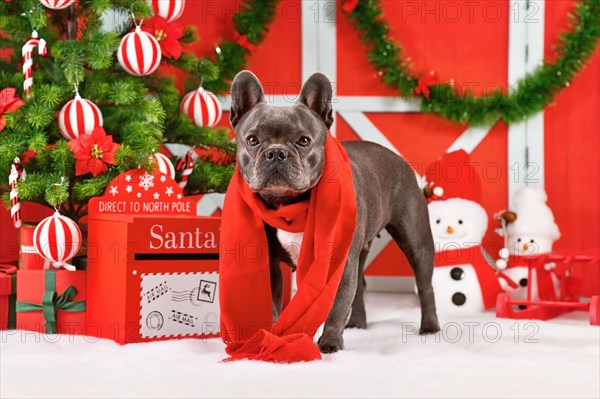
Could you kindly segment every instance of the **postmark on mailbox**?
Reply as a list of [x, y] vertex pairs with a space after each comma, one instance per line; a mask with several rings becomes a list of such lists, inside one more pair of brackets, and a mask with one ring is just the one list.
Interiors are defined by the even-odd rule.
[[141, 278], [140, 323], [140, 335], [145, 338], [156, 338], [174, 336], [185, 336], [215, 334], [219, 331], [218, 273], [159, 273], [157, 274], [142, 274]]

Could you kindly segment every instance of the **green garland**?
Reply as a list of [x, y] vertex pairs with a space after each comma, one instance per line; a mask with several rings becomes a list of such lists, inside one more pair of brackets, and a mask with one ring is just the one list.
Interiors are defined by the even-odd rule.
[[[525, 76], [517, 82], [517, 89], [505, 95], [497, 89], [493, 94], [476, 97], [471, 94], [460, 95], [451, 84], [432, 84], [428, 99], [421, 93], [421, 111], [428, 113], [435, 113], [452, 121], [472, 125], [491, 124], [502, 118], [507, 123], [519, 122], [540, 111], [554, 100], [556, 93], [569, 84], [571, 80], [581, 69], [594, 52], [600, 33], [600, 0], [581, 0], [575, 4], [575, 13], [568, 16], [573, 30], [560, 36], [559, 57], [555, 64], [544, 63], [533, 73]], [[397, 90], [402, 95], [414, 95], [421, 75], [415, 74], [403, 53], [402, 46], [389, 39], [389, 26], [382, 18], [383, 13], [380, 4], [380, 0], [360, 0], [348, 17], [360, 33], [361, 39], [368, 47], [368, 58], [373, 67], [377, 69], [383, 82]]]

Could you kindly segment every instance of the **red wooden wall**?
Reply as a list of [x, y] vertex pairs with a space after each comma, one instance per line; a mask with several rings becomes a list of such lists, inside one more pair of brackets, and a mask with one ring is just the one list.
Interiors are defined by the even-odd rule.
[[[570, 85], [558, 95], [555, 101], [545, 112], [545, 175], [549, 204], [555, 215], [556, 221], [563, 235], [555, 244], [555, 249], [575, 249], [600, 248], [600, 76], [600, 52], [597, 48], [591, 60], [578, 76], [574, 78]], [[567, 13], [573, 10], [572, 1], [555, 1], [546, 2], [545, 59], [550, 60], [555, 59], [553, 48], [557, 43], [557, 37], [567, 22]], [[590, 268], [583, 272], [585, 292], [600, 292], [600, 273]]]

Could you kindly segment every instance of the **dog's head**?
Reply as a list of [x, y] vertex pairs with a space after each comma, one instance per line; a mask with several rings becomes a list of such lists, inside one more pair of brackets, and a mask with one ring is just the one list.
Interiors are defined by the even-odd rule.
[[324, 75], [317, 73], [311, 76], [302, 87], [299, 99], [294, 105], [286, 107], [274, 107], [266, 104], [263, 88], [255, 75], [248, 71], [241, 71], [235, 78], [232, 84], [230, 122], [236, 134], [238, 167], [251, 189], [260, 194], [263, 199], [273, 198], [294, 197], [307, 192], [317, 184], [323, 172], [324, 164], [324, 150], [327, 133], [333, 121], [331, 101], [332, 95], [331, 83]]

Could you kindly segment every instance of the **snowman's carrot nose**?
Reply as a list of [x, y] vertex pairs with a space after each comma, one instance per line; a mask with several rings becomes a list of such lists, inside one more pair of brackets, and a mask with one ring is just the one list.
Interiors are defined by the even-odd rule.
[[447, 226], [447, 233], [451, 234], [452, 233], [454, 232], [454, 228], [451, 226]]
[[526, 250], [528, 250], [529, 246], [529, 245], [528, 243], [524, 243], [523, 245], [523, 249]]

